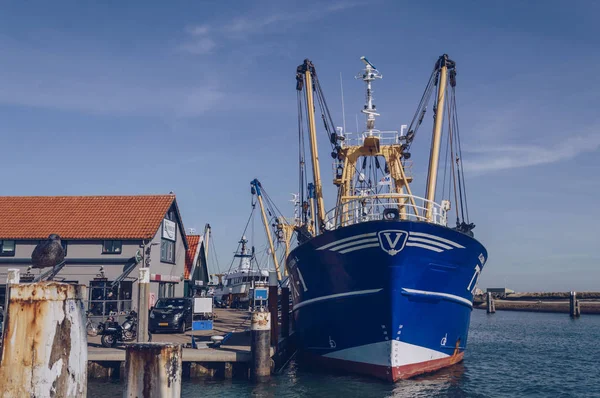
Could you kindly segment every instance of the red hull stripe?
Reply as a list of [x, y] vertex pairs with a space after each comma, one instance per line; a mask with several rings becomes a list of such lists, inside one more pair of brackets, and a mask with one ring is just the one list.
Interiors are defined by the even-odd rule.
[[329, 367], [349, 372], [371, 376], [388, 381], [395, 382], [402, 379], [406, 379], [427, 373], [433, 372], [449, 366], [453, 365], [462, 361], [464, 353], [461, 352], [449, 357], [428, 361], [395, 367], [370, 364], [360, 362], [348, 361], [320, 356], [312, 355], [309, 358], [318, 362], [325, 367]]

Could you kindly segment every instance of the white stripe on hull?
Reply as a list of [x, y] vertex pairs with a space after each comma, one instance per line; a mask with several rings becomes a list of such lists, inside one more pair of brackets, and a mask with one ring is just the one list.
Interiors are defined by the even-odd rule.
[[412, 293], [417, 294], [429, 296], [449, 299], [455, 301], [461, 302], [467, 305], [472, 308], [473, 305], [471, 301], [465, 298], [447, 293], [439, 292], [426, 291], [406, 288], [402, 288], [402, 290], [408, 293]]
[[383, 290], [382, 288], [374, 289], [358, 291], [342, 293], [334, 294], [315, 298], [304, 301], [293, 306], [293, 311], [294, 311], [306, 305], [312, 304], [318, 302], [335, 299], [337, 298], [364, 295], [377, 293]]
[[438, 351], [404, 342], [395, 340], [389, 340], [340, 350], [323, 355], [325, 357], [341, 360], [384, 366], [401, 366], [414, 364], [449, 357], [449, 355]]
[[317, 248], [317, 250], [323, 250], [329, 248], [338, 244], [362, 238], [372, 237], [376, 236], [377, 232], [372, 232], [374, 233], [368, 233], [349, 237], [338, 240]]
[[427, 238], [445, 243], [449, 245], [453, 246], [457, 248], [465, 248], [465, 247], [461, 245], [447, 239], [443, 238], [437, 236], [419, 232], [412, 232], [411, 230], [410, 235], [413, 236], [417, 236]]

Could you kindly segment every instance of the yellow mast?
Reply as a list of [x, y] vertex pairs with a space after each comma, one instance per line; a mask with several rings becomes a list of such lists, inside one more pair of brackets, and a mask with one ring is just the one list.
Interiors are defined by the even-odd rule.
[[448, 62], [451, 62], [445, 54], [438, 59], [439, 76], [438, 95], [435, 110], [435, 122], [432, 137], [432, 141], [428, 174], [426, 193], [426, 198], [428, 201], [426, 205], [426, 218], [429, 222], [433, 221], [433, 203], [435, 199], [436, 184], [437, 180], [437, 175], [443, 118], [444, 111], [445, 93], [447, 82], [447, 78]]
[[304, 72], [305, 80], [305, 88], [307, 103], [307, 110], [309, 121], [311, 152], [312, 165], [315, 188], [315, 196], [317, 203], [317, 215], [315, 224], [315, 231], [321, 231], [321, 227], [324, 223], [325, 213], [320, 170], [317, 143], [316, 129], [314, 113], [314, 108], [313, 87], [311, 71], [313, 65], [306, 59], [304, 66], [306, 67]]
[[255, 188], [261, 212], [263, 224], [267, 235], [267, 238], [277, 274], [278, 281], [281, 281], [281, 274], [276, 253], [275, 250], [270, 230], [263, 203], [260, 184], [258, 180], [254, 179], [251, 183]]

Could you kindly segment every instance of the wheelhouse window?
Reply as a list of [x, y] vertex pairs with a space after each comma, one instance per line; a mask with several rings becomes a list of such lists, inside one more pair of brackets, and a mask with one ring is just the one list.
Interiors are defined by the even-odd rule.
[[13, 240], [0, 240], [0, 256], [14, 256], [15, 254], [15, 241]]
[[105, 240], [103, 243], [103, 249], [102, 253], [105, 254], [121, 254], [122, 250], [122, 241], [120, 240]]
[[166, 239], [162, 239], [161, 242], [161, 262], [171, 263], [174, 264], [175, 262], [175, 242]]

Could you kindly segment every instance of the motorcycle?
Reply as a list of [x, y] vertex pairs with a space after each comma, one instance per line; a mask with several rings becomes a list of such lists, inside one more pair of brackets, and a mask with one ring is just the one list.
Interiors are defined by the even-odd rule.
[[[105, 326], [100, 343], [105, 347], [110, 348], [114, 348], [118, 342], [127, 342], [135, 340], [137, 336], [137, 315], [134, 310], [131, 312], [121, 326], [118, 322], [115, 322], [113, 317], [110, 317]], [[151, 333], [149, 333], [148, 341], [152, 341]]]
[[124, 335], [127, 340], [134, 339], [137, 335], [137, 314], [133, 309], [127, 317], [125, 321], [124, 321], [122, 326]]
[[135, 338], [130, 331], [126, 332], [123, 328], [118, 322], [112, 321], [107, 321], [102, 335], [101, 342], [102, 346], [109, 348], [114, 348], [117, 344], [119, 342], [131, 341]]

